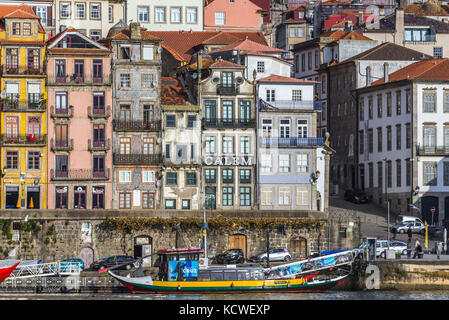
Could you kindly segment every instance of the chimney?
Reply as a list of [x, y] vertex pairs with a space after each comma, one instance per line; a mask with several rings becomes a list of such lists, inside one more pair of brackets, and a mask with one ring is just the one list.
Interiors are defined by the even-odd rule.
[[363, 24], [364, 20], [363, 18], [364, 16], [363, 11], [359, 11], [358, 24], [359, 25]]
[[366, 86], [369, 86], [371, 83], [371, 68], [372, 67], [368, 66], [366, 68]]
[[387, 62], [385, 62], [384, 65], [384, 83], [387, 83], [389, 80], [389, 66]]
[[396, 9], [395, 20], [395, 30], [394, 43], [399, 45], [403, 45], [404, 37], [404, 24], [405, 26], [404, 19], [404, 10], [402, 9]]
[[133, 40], [140, 40], [141, 38], [140, 27], [140, 23], [136, 22], [132, 22], [131, 24], [130, 22], [130, 29], [131, 33], [130, 38]]

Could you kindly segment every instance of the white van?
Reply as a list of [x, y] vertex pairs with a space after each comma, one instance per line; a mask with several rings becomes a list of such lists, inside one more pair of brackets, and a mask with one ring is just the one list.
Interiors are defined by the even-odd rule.
[[397, 225], [398, 224], [402, 224], [404, 222], [421, 222], [419, 223], [424, 224], [421, 219], [418, 218], [413, 216], [399, 215], [396, 220]]

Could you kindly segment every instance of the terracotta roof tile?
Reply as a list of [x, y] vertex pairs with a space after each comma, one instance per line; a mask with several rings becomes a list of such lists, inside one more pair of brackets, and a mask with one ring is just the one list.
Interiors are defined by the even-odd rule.
[[30, 6], [23, 4], [22, 5], [16, 6], [10, 6], [4, 5], [0, 6], [0, 18], [25, 18], [40, 19], [40, 17], [36, 15]]
[[273, 82], [288, 83], [307, 84], [314, 84], [317, 82], [310, 80], [300, 79], [287, 77], [276, 75], [272, 75], [265, 77], [258, 80], [256, 81], [260, 82]]
[[352, 32], [348, 32], [347, 34], [340, 38], [340, 39], [347, 40], [371, 40], [372, 42], [372, 39], [365, 36], [354, 31], [350, 31]]
[[180, 83], [176, 78], [170, 77], [162, 77], [161, 92], [161, 105], [190, 105], [187, 95], [184, 90], [184, 89]]
[[211, 53], [215, 53], [233, 50], [241, 50], [255, 52], [275, 52], [279, 53], [286, 52], [286, 51], [281, 49], [270, 47], [266, 45], [253, 41], [249, 39], [245, 39], [243, 40], [238, 40], [232, 43], [217, 50], [211, 52]]
[[219, 59], [209, 66], [211, 68], [236, 68], [243, 69], [247, 67], [239, 64], [238, 64], [225, 60]]
[[[449, 80], [449, 58], [442, 59], [433, 59], [425, 60], [414, 63], [388, 75], [388, 82], [392, 82], [404, 80], [409, 79], [432, 80]], [[385, 83], [383, 78], [372, 83], [371, 86], [383, 84]]]

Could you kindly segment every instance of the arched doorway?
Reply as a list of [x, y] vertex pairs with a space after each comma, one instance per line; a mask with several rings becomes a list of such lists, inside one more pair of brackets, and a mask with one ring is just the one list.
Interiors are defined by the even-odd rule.
[[141, 235], [134, 238], [134, 258], [140, 258], [145, 257], [147, 258], [143, 259], [143, 266], [151, 266], [152, 264], [152, 257], [150, 256], [152, 253], [152, 238], [149, 236], [145, 235]]
[[290, 241], [289, 246], [289, 250], [292, 255], [292, 259], [306, 258], [308, 256], [307, 253], [307, 241], [305, 238], [301, 237], [297, 236], [299, 237], [292, 238]]
[[427, 221], [428, 225], [432, 224], [432, 208], [434, 208], [435, 209], [433, 215], [433, 225], [438, 224], [439, 216], [439, 201], [438, 197], [432, 196], [426, 196], [421, 198], [421, 213], [423, 221]]
[[230, 236], [230, 249], [242, 249], [245, 259], [247, 255], [247, 243], [246, 236], [241, 234], [235, 234]]
[[88, 247], [85, 247], [80, 250], [80, 259], [83, 260], [84, 265], [85, 269], [88, 269], [93, 262], [94, 260], [94, 251], [92, 248]]

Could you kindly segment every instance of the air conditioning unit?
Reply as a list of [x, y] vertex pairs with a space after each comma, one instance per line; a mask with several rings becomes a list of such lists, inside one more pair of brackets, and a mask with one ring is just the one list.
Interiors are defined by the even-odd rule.
[[208, 265], [208, 259], [206, 258], [199, 258], [199, 266], [202, 267], [207, 267]]

